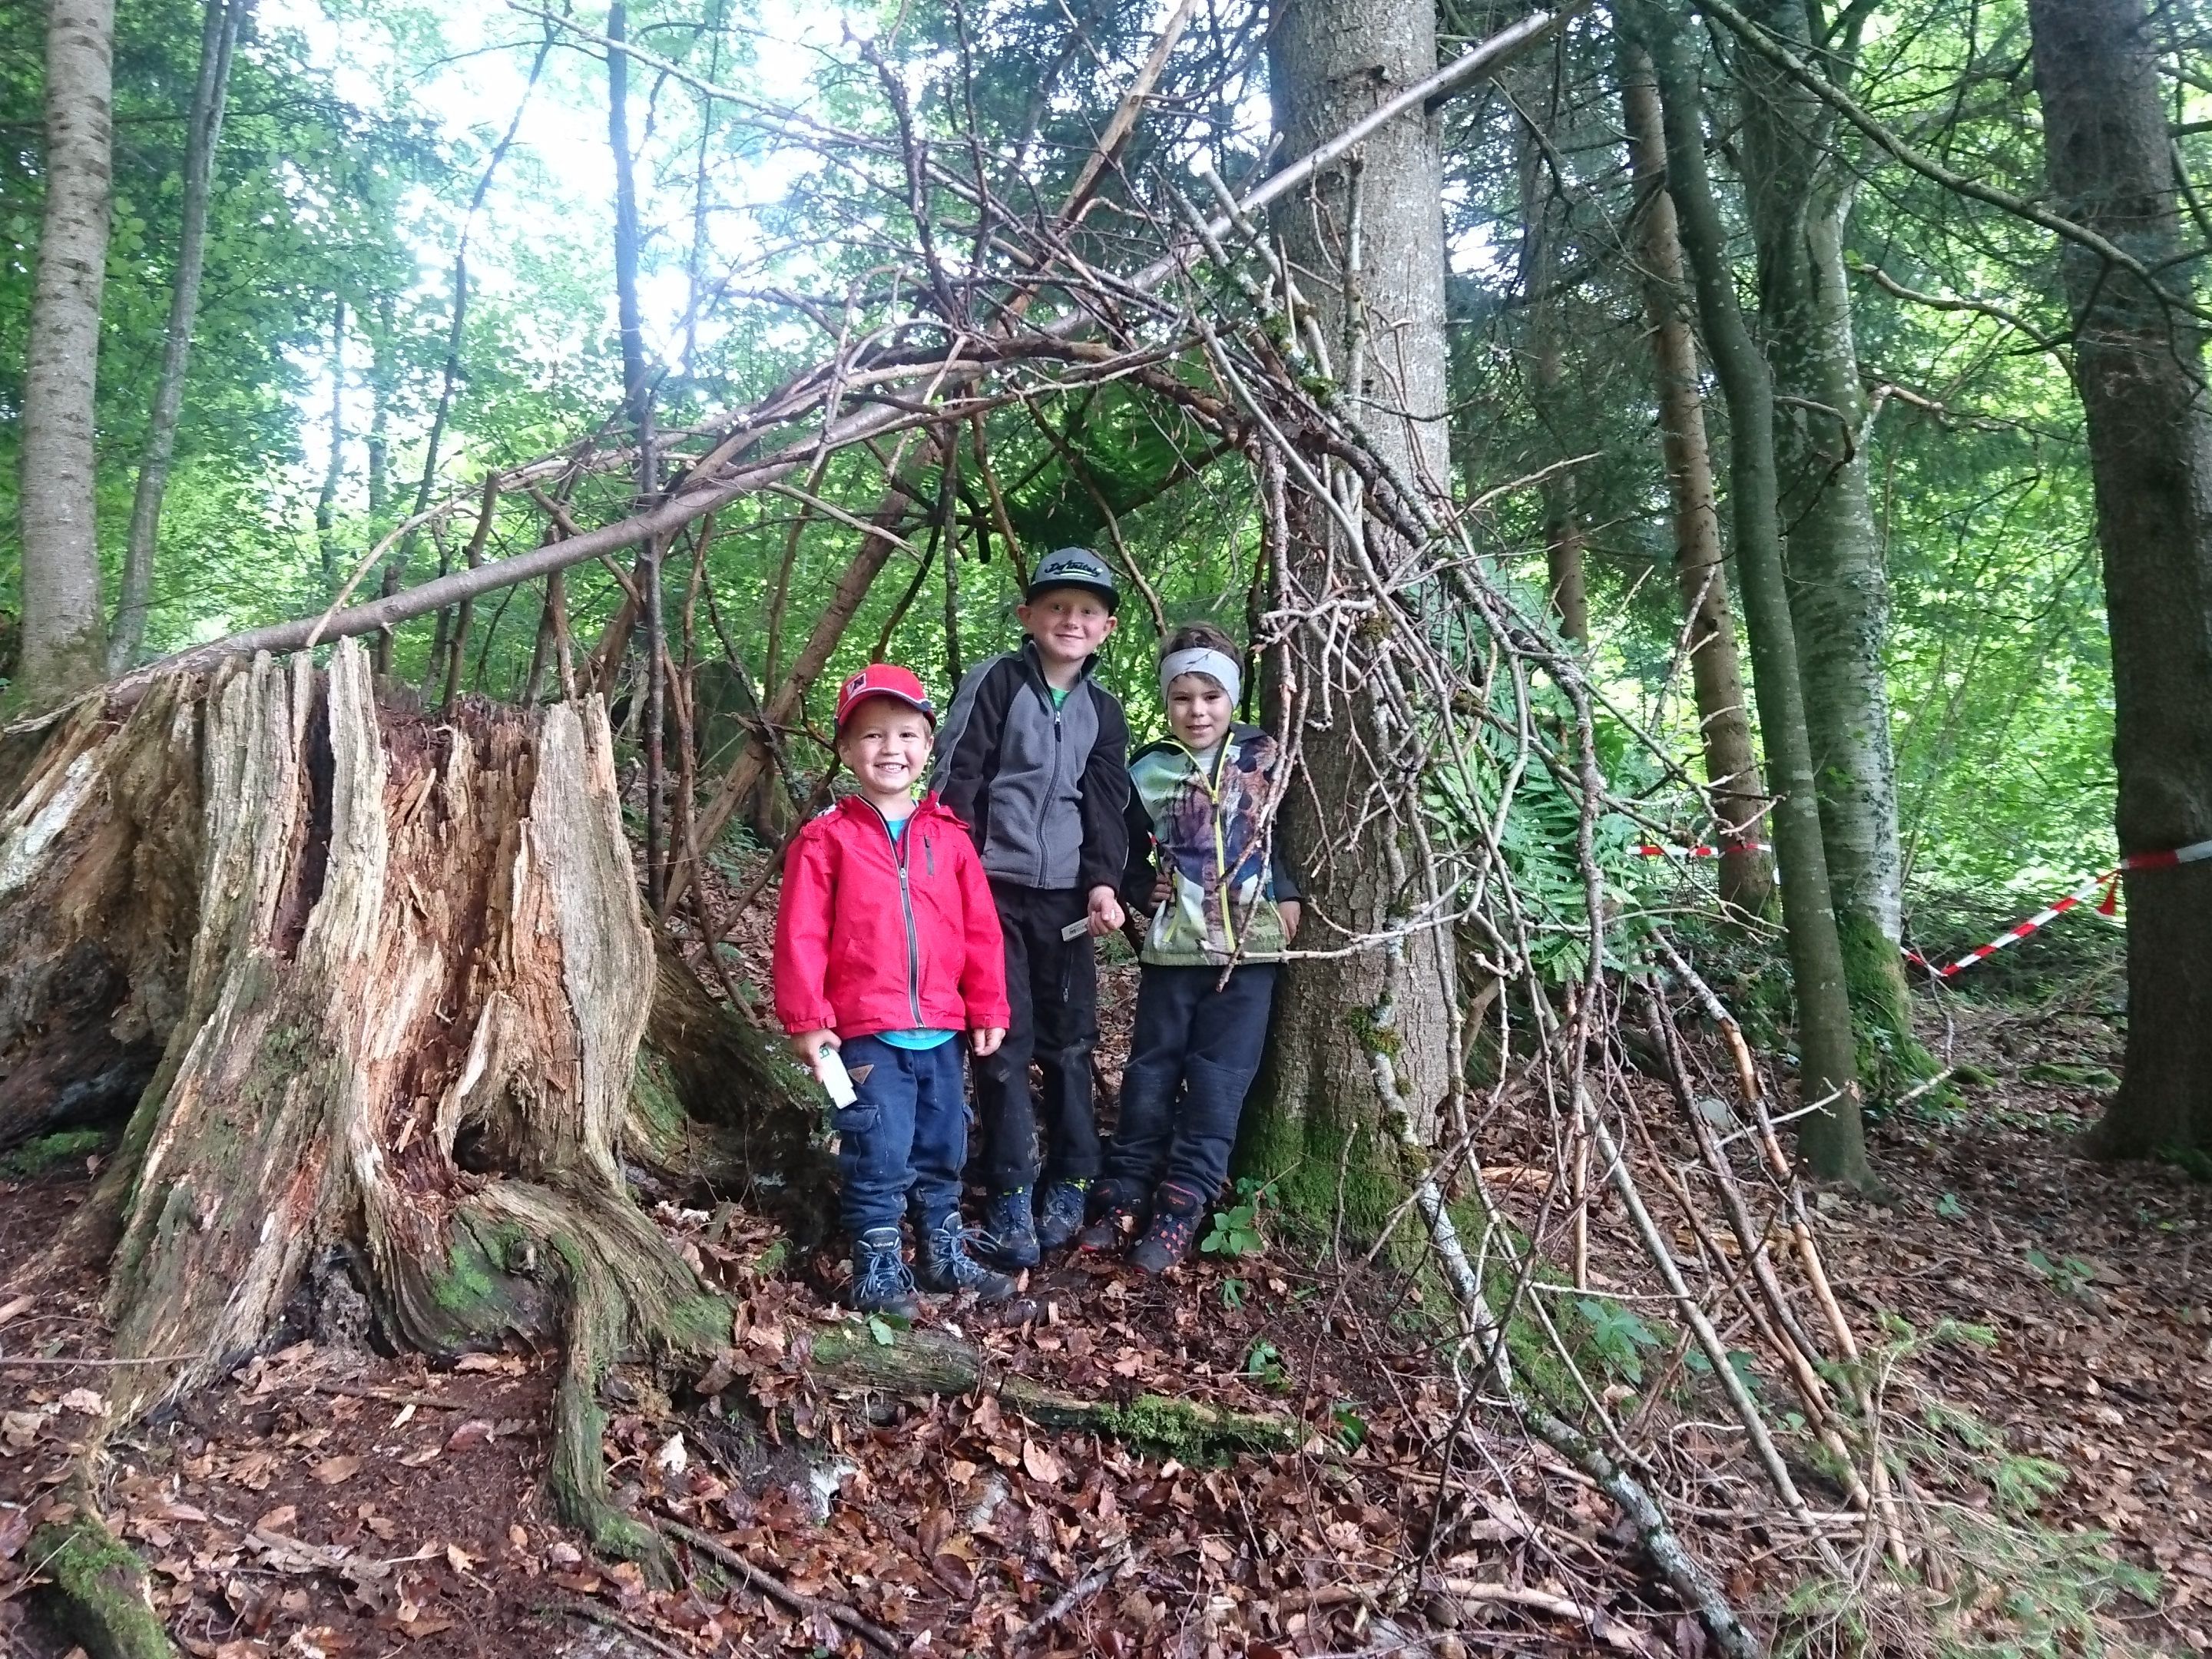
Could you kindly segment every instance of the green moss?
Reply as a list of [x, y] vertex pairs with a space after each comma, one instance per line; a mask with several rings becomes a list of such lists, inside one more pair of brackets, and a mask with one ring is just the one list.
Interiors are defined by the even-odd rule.
[[30, 1140], [0, 1159], [0, 1176], [27, 1179], [65, 1163], [79, 1160], [102, 1149], [109, 1140], [106, 1132], [90, 1128], [74, 1128], [58, 1132]]
[[1239, 1451], [1265, 1452], [1288, 1449], [1295, 1443], [1295, 1434], [1287, 1425], [1261, 1418], [1215, 1412], [1185, 1401], [1146, 1393], [1125, 1405], [1102, 1408], [1096, 1420], [1097, 1428], [1121, 1439], [1161, 1450], [1181, 1462], [1202, 1464]]
[[1838, 905], [1834, 915], [1844, 960], [1846, 990], [1857, 1042], [1857, 1067], [1868, 1099], [1877, 1102], [1895, 1097], [1938, 1073], [1941, 1066], [1913, 1033], [1909, 989], [1897, 945], [1887, 937], [1873, 914]]
[[1333, 1229], [1340, 1208], [1346, 1237], [1370, 1240], [1378, 1236], [1406, 1198], [1408, 1185], [1397, 1148], [1373, 1127], [1267, 1110], [1248, 1113], [1237, 1159], [1237, 1171], [1268, 1185], [1275, 1210], [1291, 1225], [1313, 1231]]
[[41, 1527], [30, 1540], [30, 1559], [43, 1561], [53, 1587], [49, 1598], [58, 1603], [58, 1621], [95, 1659], [173, 1659], [174, 1653], [160, 1620], [144, 1596], [143, 1569], [136, 1553], [115, 1539], [95, 1517], [82, 1513], [64, 1525]]

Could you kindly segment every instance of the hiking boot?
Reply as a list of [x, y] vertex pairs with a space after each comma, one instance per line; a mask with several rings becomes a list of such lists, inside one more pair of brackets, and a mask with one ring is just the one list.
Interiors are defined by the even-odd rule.
[[957, 1212], [950, 1212], [927, 1226], [922, 1240], [919, 1278], [923, 1287], [937, 1294], [973, 1291], [980, 1303], [1003, 1301], [1013, 1294], [1017, 1285], [1012, 1277], [994, 1271], [971, 1254], [968, 1247], [969, 1237]]
[[1084, 1225], [1091, 1180], [1058, 1180], [1045, 1187], [1038, 1206], [1036, 1227], [1038, 1247], [1042, 1253], [1060, 1250], [1073, 1242]]
[[1141, 1190], [1133, 1183], [1109, 1179], [1097, 1183], [1091, 1190], [1090, 1209], [1092, 1219], [1079, 1236], [1077, 1243], [1080, 1250], [1097, 1252], [1120, 1252], [1142, 1231], [1149, 1218], [1149, 1206]]
[[910, 1321], [920, 1312], [915, 1279], [903, 1259], [900, 1231], [896, 1225], [870, 1229], [855, 1237], [853, 1254], [853, 1278], [849, 1295], [850, 1304], [856, 1311], [867, 1315], [890, 1314]]
[[993, 1195], [987, 1206], [983, 1225], [975, 1240], [978, 1251], [1000, 1267], [1018, 1271], [1038, 1265], [1040, 1252], [1030, 1189], [1025, 1187]]
[[1129, 1253], [1130, 1264], [1146, 1273], [1158, 1274], [1179, 1264], [1188, 1255], [1204, 1212], [1204, 1200], [1196, 1192], [1174, 1182], [1163, 1182], [1154, 1195], [1150, 1224]]

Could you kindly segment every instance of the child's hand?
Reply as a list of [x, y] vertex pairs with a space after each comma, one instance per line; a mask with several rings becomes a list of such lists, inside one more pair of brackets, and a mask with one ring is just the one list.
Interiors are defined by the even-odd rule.
[[1292, 899], [1279, 900], [1277, 908], [1281, 921], [1285, 945], [1296, 938], [1302, 915], [1302, 907], [1299, 901]]
[[979, 1028], [972, 1030], [970, 1036], [973, 1052], [979, 1058], [987, 1057], [997, 1051], [1003, 1042], [1006, 1034], [1005, 1028]]
[[826, 1028], [793, 1034], [789, 1040], [799, 1058], [811, 1073], [816, 1073], [817, 1058], [823, 1048], [837, 1049], [842, 1046], [835, 1032]]
[[1089, 932], [1093, 938], [1101, 937], [1120, 929], [1125, 918], [1125, 914], [1112, 885], [1102, 884], [1091, 889], [1088, 896], [1088, 918]]

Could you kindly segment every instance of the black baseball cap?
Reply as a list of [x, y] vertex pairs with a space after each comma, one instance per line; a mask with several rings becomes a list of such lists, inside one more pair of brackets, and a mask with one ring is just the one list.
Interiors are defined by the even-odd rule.
[[1033, 602], [1048, 590], [1073, 587], [1094, 592], [1103, 599], [1110, 614], [1117, 609], [1119, 594], [1112, 571], [1097, 554], [1082, 547], [1064, 547], [1049, 553], [1036, 568], [1024, 593], [1024, 602]]

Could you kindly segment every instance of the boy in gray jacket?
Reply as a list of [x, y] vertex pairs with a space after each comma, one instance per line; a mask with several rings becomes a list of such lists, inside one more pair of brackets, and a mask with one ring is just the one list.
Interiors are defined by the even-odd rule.
[[[974, 1069], [991, 1196], [980, 1247], [1002, 1267], [1035, 1266], [1042, 1250], [1066, 1246], [1085, 1224], [1088, 1190], [1100, 1170], [1090, 1059], [1097, 1038], [1095, 938], [1121, 927], [1124, 915], [1115, 890], [1126, 860], [1127, 723], [1120, 702], [1091, 678], [1098, 649], [1115, 629], [1118, 594], [1109, 568], [1087, 549], [1060, 548], [1037, 566], [1017, 614], [1027, 639], [1020, 648], [980, 664], [963, 678], [939, 736], [933, 788], [974, 834], [1003, 927], [1012, 1018], [1003, 1046]], [[1034, 1096], [1028, 1079], [1032, 1057], [1042, 1073], [1042, 1097]], [[1040, 1193], [1037, 1139], [1041, 1121], [1047, 1146]]]

